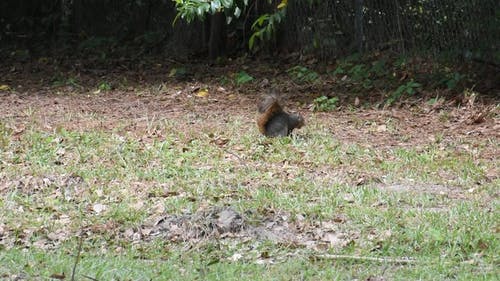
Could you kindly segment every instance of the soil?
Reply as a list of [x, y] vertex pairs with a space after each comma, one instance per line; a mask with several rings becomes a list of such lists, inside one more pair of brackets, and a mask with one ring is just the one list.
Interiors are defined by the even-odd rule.
[[[9, 87], [0, 92], [0, 116], [20, 129], [29, 122], [36, 119], [43, 128], [50, 130], [58, 127], [83, 130], [115, 128], [117, 124], [125, 121], [136, 123], [132, 129], [143, 129], [152, 118], [173, 120], [193, 114], [206, 117], [204, 126], [211, 127], [210, 123], [219, 124], [229, 116], [239, 116], [251, 123], [256, 115], [256, 104], [262, 94], [274, 89], [284, 89], [280, 93], [286, 105], [305, 115], [306, 119], [328, 125], [333, 136], [343, 142], [354, 142], [381, 148], [421, 146], [436, 142], [444, 143], [459, 140], [465, 144], [472, 144], [480, 140], [497, 139], [500, 135], [499, 99], [490, 95], [483, 101], [480, 95], [462, 95], [449, 99], [440, 99], [431, 106], [425, 96], [439, 96], [439, 93], [424, 94], [412, 100], [406, 100], [389, 108], [375, 108], [375, 102], [367, 106], [363, 101], [353, 102], [348, 94], [338, 94], [341, 99], [339, 108], [328, 113], [311, 111], [313, 100], [329, 81], [324, 82], [320, 85], [295, 85], [271, 66], [266, 67], [260, 66], [257, 70], [262, 76], [246, 86], [222, 85], [219, 78], [235, 72], [238, 66], [222, 67], [211, 67], [200, 65], [192, 68], [191, 76], [177, 78], [172, 76], [167, 67], [159, 66], [146, 71], [74, 69], [63, 72], [53, 65], [44, 68], [39, 62], [0, 67], [3, 74], [0, 84]], [[97, 91], [98, 85], [107, 80], [113, 89], [106, 91]], [[494, 147], [482, 157], [492, 158], [499, 156]], [[62, 86], [53, 81], [55, 76], [67, 77]], [[199, 95], [206, 88], [206, 96]]]

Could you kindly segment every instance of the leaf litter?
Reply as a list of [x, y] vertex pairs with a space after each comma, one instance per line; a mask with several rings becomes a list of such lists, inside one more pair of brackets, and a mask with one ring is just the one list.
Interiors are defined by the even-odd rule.
[[152, 223], [144, 224], [136, 231], [127, 231], [123, 234], [129, 239], [133, 239], [135, 234], [139, 232], [144, 240], [159, 239], [175, 242], [181, 242], [200, 243], [204, 241], [209, 241], [227, 239], [242, 241], [256, 240], [261, 241], [272, 241], [273, 243], [287, 245], [295, 247], [303, 247], [316, 250], [323, 250], [329, 248], [341, 248], [347, 245], [358, 236], [354, 233], [346, 233], [341, 231], [339, 225], [346, 221], [336, 219], [312, 224], [300, 216], [293, 218], [290, 214], [282, 213], [272, 213], [265, 217], [251, 219], [243, 213], [237, 212], [233, 207], [210, 207], [191, 214], [173, 215], [164, 215], [157, 218]]

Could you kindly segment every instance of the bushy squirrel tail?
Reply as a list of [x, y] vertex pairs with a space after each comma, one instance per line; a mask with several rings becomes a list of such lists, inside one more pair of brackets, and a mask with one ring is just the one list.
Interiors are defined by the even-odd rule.
[[268, 95], [260, 102], [258, 106], [258, 110], [260, 114], [257, 121], [260, 132], [265, 135], [267, 134], [266, 130], [266, 126], [268, 122], [272, 119], [274, 115], [281, 113], [283, 110], [276, 96], [274, 95]]
[[278, 98], [274, 95], [266, 95], [263, 100], [259, 103], [258, 108], [259, 113], [272, 112], [279, 111], [277, 112], [282, 111], [282, 109], [279, 103]]

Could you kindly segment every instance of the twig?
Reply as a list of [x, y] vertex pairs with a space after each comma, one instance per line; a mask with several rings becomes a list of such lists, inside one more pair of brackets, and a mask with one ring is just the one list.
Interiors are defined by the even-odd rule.
[[223, 151], [227, 153], [236, 157], [240, 163], [241, 164], [246, 168], [249, 168], [247, 164], [240, 156], [233, 152], [228, 150], [229, 149], [221, 148]]
[[326, 254], [322, 255], [317, 255], [313, 256], [314, 258], [325, 259], [345, 259], [352, 260], [367, 261], [384, 262], [388, 263], [407, 264], [412, 264], [417, 262], [416, 260], [407, 258], [398, 258], [398, 259], [382, 257], [383, 258], [371, 257], [361, 256], [339, 255]]
[[236, 157], [243, 165], [247, 166], [246, 162], [237, 154], [233, 152], [226, 149], [225, 148], [226, 153], [230, 154]]
[[76, 268], [78, 264], [80, 258], [81, 250], [82, 250], [83, 238], [80, 232], [79, 238], [79, 242], [77, 252], [77, 256], [76, 254], [75, 260], [72, 271], [71, 280], [71, 281], [75, 281], [75, 276]]

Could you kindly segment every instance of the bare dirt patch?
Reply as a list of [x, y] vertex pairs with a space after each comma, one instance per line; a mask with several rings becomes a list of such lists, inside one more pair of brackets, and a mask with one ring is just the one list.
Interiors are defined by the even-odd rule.
[[200, 210], [192, 214], [174, 215], [165, 215], [155, 219], [154, 222], [142, 225], [139, 229], [125, 231], [124, 236], [129, 239], [145, 239], [160, 238], [175, 242], [201, 242], [216, 239], [237, 239], [245, 241], [252, 240], [266, 240], [281, 244], [295, 247], [301, 246], [317, 250], [331, 248], [342, 248], [358, 237], [360, 234], [350, 233], [344, 233], [340, 231], [340, 225], [346, 222], [345, 218], [339, 216], [333, 220], [313, 223], [300, 216], [292, 218], [291, 214], [279, 213], [270, 213], [267, 217], [250, 219], [249, 215], [237, 213], [232, 207], [212, 207]]
[[415, 193], [429, 194], [446, 196], [452, 199], [466, 199], [466, 193], [470, 193], [474, 191], [474, 188], [470, 188], [469, 190], [463, 190], [463, 188], [450, 186], [439, 185], [435, 184], [431, 185], [421, 184], [417, 185], [403, 184], [396, 184], [392, 185], [381, 185], [377, 186], [377, 188], [388, 191], [396, 192]]
[[[204, 120], [203, 124], [208, 127], [222, 124], [227, 117], [239, 116], [253, 124], [256, 111], [255, 106], [259, 97], [216, 88], [208, 98], [199, 98], [190, 90], [196, 86], [186, 85], [182, 90], [173, 89], [155, 95], [116, 91], [99, 95], [81, 94], [57, 95], [59, 94], [1, 93], [0, 117], [15, 127], [21, 127], [34, 120], [48, 130], [58, 127], [69, 129], [91, 130], [97, 128], [105, 130], [115, 128], [119, 124], [124, 122], [134, 124], [129, 130], [144, 130], [152, 120], [174, 119], [198, 116]], [[355, 111], [342, 110], [326, 113], [313, 113], [308, 110], [308, 103], [299, 108], [309, 120], [324, 124], [329, 127], [333, 137], [343, 141], [357, 142], [380, 148], [402, 147], [412, 147], [434, 143], [445, 144], [450, 141], [459, 139], [465, 144], [482, 139], [498, 140], [500, 133], [500, 121], [498, 109], [491, 105], [477, 105], [473, 107], [453, 107], [438, 111], [427, 108], [424, 103], [421, 107], [397, 108], [386, 110], [362, 109]], [[499, 155], [492, 154], [491, 158]]]

